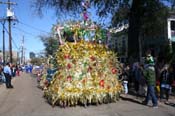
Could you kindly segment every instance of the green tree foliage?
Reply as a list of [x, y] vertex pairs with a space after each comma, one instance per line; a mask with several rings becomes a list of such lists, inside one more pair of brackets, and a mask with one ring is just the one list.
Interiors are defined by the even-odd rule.
[[30, 62], [32, 64], [40, 66], [44, 61], [44, 59], [42, 58], [37, 58], [39, 57], [35, 58], [32, 58]]
[[58, 48], [58, 42], [59, 44], [58, 40], [52, 37], [40, 36], [41, 39], [45, 47], [45, 53], [46, 51], [45, 55], [48, 57], [50, 54], [52, 57]]
[[[79, 13], [82, 13], [82, 2], [86, 0], [33, 0], [33, 7], [34, 7], [36, 12], [40, 15], [42, 15], [42, 11], [46, 10], [46, 9], [50, 8], [54, 9], [56, 13], [59, 18], [64, 15], [67, 14], [67, 15], [74, 14], [78, 14], [77, 16], [79, 17]], [[109, 13], [113, 14], [114, 13], [118, 10], [119, 5], [123, 3], [127, 3], [131, 0], [89, 0], [91, 4], [91, 6], [93, 6], [98, 9], [97, 10], [98, 15], [102, 17], [108, 15]]]
[[148, 36], [157, 36], [162, 34], [162, 32], [163, 34], [165, 29], [166, 23], [166, 22], [168, 15], [168, 9], [164, 4], [160, 2], [156, 2], [152, 0], [153, 1], [148, 2], [145, 8], [144, 9], [144, 14], [142, 18], [141, 19], [142, 25], [141, 29], [142, 28], [141, 32]]

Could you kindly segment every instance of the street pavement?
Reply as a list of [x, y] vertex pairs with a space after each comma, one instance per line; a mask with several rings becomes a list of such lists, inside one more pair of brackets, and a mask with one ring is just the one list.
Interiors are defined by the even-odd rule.
[[[157, 108], [153, 108], [149, 106], [145, 106], [141, 104], [142, 99], [140, 98], [135, 99], [137, 98], [136, 97], [131, 95], [125, 96], [123, 96], [120, 100], [115, 103], [106, 104], [98, 105], [91, 105], [87, 107], [79, 106], [73, 107], [61, 108], [57, 106], [53, 107], [49, 104], [47, 102], [43, 97], [43, 93], [41, 89], [37, 88], [37, 83], [36, 78], [32, 77], [30, 74], [22, 73], [20, 77], [15, 77], [12, 81], [13, 86], [14, 84], [14, 89], [6, 89], [5, 85], [0, 85], [0, 116], [64, 116], [116, 116], [167, 116], [175, 116], [175, 107], [171, 105], [167, 105], [163, 103], [159, 103], [159, 107]], [[171, 103], [175, 103], [175, 98], [171, 97]]]

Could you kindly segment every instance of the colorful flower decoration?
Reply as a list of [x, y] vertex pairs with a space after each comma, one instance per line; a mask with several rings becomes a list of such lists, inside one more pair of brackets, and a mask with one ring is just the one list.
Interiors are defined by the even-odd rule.
[[119, 81], [118, 80], [118, 75], [117, 71], [120, 70], [119, 65], [119, 63], [117, 59], [116, 54], [111, 51], [110, 51], [103, 45], [95, 43], [89, 42], [88, 42], [81, 40], [80, 42], [74, 43], [67, 42], [63, 45], [61, 46], [56, 54], [57, 64], [59, 64], [59, 69], [55, 74], [51, 83], [48, 87], [44, 92], [46, 99], [53, 105], [59, 105], [64, 107], [67, 106], [74, 106], [78, 104], [83, 104], [85, 105], [90, 104], [94, 104], [112, 102], [116, 101], [119, 97], [120, 92], [122, 91], [122, 87]]

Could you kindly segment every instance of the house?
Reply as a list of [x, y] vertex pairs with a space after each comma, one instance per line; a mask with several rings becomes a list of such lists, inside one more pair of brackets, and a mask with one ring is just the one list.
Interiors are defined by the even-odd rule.
[[120, 62], [126, 62], [126, 61], [128, 57], [128, 36], [127, 31], [129, 26], [128, 23], [120, 23], [118, 27], [116, 28], [109, 29], [110, 34], [111, 35], [109, 40], [108, 38], [108, 46], [110, 49], [115, 51], [116, 53], [117, 51], [117, 55]]

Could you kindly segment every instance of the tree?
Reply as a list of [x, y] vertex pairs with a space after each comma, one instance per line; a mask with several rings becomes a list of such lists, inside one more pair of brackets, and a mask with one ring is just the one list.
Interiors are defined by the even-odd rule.
[[175, 0], [164, 0], [170, 2], [171, 4], [171, 10], [174, 10], [175, 8]]
[[30, 62], [31, 64], [40, 66], [43, 62], [44, 64], [45, 59], [36, 57], [37, 58], [32, 58]]
[[[130, 27], [128, 33], [128, 46], [130, 49], [129, 54], [137, 53], [133, 55], [136, 57], [138, 57], [139, 49], [138, 50], [139, 41], [139, 37], [142, 36], [152, 38], [158, 37], [164, 33], [165, 34], [166, 21], [168, 16], [168, 10], [163, 3], [157, 0], [147, 0], [139, 3], [134, 3], [134, 0], [133, 3], [132, 7], [130, 10], [129, 19], [129, 23]], [[137, 2], [139, 1], [135, 0], [135, 2]], [[138, 6], [136, 5], [140, 4], [140, 6]], [[132, 41], [134, 41], [134, 45], [133, 43]]]
[[58, 42], [59, 44], [58, 40], [52, 37], [48, 36], [49, 37], [45, 36], [40, 36], [41, 39], [45, 47], [45, 53], [46, 51], [45, 55], [48, 57], [50, 54], [52, 57], [58, 48]]
[[[139, 56], [139, 36], [140, 34], [142, 29], [145, 30], [141, 32], [151, 32], [153, 31], [148, 30], [152, 27], [156, 27], [158, 25], [154, 26], [154, 22], [156, 22], [154, 19], [158, 13], [159, 11], [164, 5], [161, 1], [168, 1], [172, 3], [172, 9], [174, 6], [174, 0], [92, 0], [90, 1], [93, 6], [97, 8], [97, 12], [100, 17], [107, 16], [108, 14], [112, 14], [114, 16], [121, 11], [125, 11], [124, 13], [128, 13], [125, 15], [119, 15], [122, 16], [118, 19], [122, 19], [121, 17], [125, 18], [128, 17], [129, 24], [128, 35], [128, 44], [129, 56], [133, 56], [134, 58], [138, 58]], [[82, 9], [81, 4], [82, 0], [45, 0], [47, 1], [41, 0], [35, 0], [34, 4], [37, 11], [41, 13], [44, 7], [45, 8], [54, 8], [56, 12], [60, 16], [66, 12], [69, 12], [65, 14], [67, 14], [71, 13], [82, 12]], [[148, 21], [149, 22], [145, 23], [150, 25], [146, 26], [144, 21]], [[122, 10], [120, 10], [121, 6], [124, 6]], [[149, 18], [142, 19], [147, 16]], [[149, 17], [152, 16], [154, 17]]]

